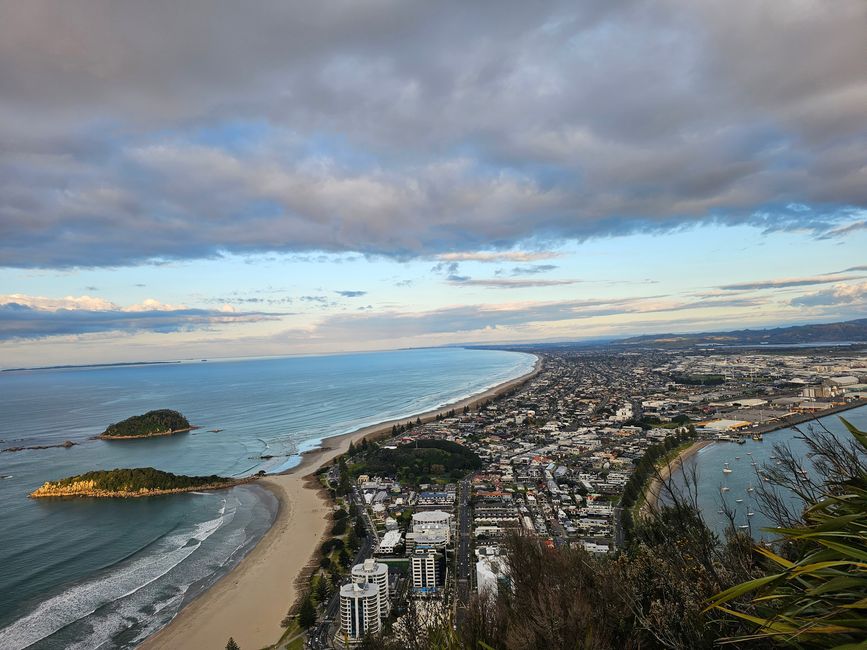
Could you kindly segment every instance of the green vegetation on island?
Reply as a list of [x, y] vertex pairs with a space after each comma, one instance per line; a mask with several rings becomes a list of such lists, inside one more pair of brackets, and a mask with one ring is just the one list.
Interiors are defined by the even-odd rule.
[[482, 465], [480, 458], [469, 448], [454, 442], [445, 440], [428, 440], [422, 439], [398, 447], [380, 446], [372, 446], [365, 452], [363, 447], [352, 450], [364, 452], [353, 456], [350, 470], [351, 474], [356, 477], [362, 474], [377, 475], [392, 475], [403, 481], [415, 483], [429, 483], [439, 479], [447, 482], [457, 480], [474, 470], [480, 469]]
[[131, 417], [118, 423], [110, 424], [102, 434], [98, 437], [102, 439], [119, 439], [171, 435], [179, 432], [188, 431], [192, 428], [188, 420], [179, 412], [167, 409], [151, 410], [144, 414]]
[[29, 495], [34, 498], [72, 496], [109, 497], [132, 497], [228, 487], [245, 481], [213, 475], [207, 476], [192, 476], [178, 475], [148, 467], [142, 468], [103, 470], [89, 472], [55, 481], [48, 481]]

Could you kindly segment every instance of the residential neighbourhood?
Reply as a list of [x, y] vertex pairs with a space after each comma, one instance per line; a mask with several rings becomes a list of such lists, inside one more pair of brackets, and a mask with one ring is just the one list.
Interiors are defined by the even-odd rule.
[[[669, 449], [701, 439], [735, 444], [746, 435], [759, 440], [765, 433], [838, 409], [861, 405], [867, 397], [867, 355], [813, 350], [806, 353], [701, 349], [685, 351], [573, 349], [532, 349], [541, 358], [540, 371], [519, 387], [493, 399], [421, 424], [421, 420], [394, 427], [391, 437], [377, 443], [364, 441], [323, 475], [324, 482], [339, 493], [340, 482], [352, 484], [334, 505], [338, 510], [350, 503], [370, 534], [354, 568], [347, 575], [332, 574], [332, 580], [346, 581], [339, 589], [341, 618], [323, 618], [327, 634], [312, 635], [311, 647], [359, 645], [368, 634], [387, 633], [386, 612], [399, 616], [411, 601], [436, 602], [459, 618], [473, 592], [496, 591], [509, 583], [508, 565], [503, 556], [502, 542], [511, 534], [535, 536], [551, 547], [577, 546], [593, 554], [615, 553], [623, 543], [621, 498], [637, 464], [652, 445]], [[479, 460], [472, 470], [448, 465], [457, 450]], [[369, 473], [368, 466], [382, 467], [382, 454], [403, 454], [390, 472]], [[374, 566], [389, 588], [378, 592], [366, 585]], [[375, 616], [357, 614], [379, 598]]]

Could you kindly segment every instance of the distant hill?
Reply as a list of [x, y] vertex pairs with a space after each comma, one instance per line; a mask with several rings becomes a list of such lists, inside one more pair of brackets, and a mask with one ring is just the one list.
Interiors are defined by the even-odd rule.
[[867, 318], [843, 322], [806, 325], [754, 330], [749, 329], [723, 332], [714, 332], [690, 334], [671, 334], [645, 335], [621, 340], [616, 344], [630, 346], [677, 347], [692, 347], [698, 345], [719, 345], [723, 346], [742, 345], [792, 345], [828, 343], [867, 342]]

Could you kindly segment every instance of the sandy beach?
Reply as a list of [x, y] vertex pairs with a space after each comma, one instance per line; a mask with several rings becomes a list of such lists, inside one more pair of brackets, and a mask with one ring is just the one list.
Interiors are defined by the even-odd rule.
[[[314, 556], [328, 529], [331, 506], [313, 473], [319, 468], [347, 451], [350, 443], [366, 437], [372, 439], [390, 435], [392, 425], [411, 418], [404, 417], [363, 428], [351, 433], [324, 439], [321, 448], [304, 454], [301, 464], [285, 473], [261, 479], [257, 484], [270, 490], [277, 496], [280, 504], [274, 524], [250, 553], [232, 571], [183, 609], [170, 624], [143, 642], [139, 647], [145, 650], [167, 650], [209, 648], [222, 649], [231, 635], [243, 650], [256, 650], [270, 647], [280, 639], [283, 629], [279, 624], [299, 595], [297, 581]], [[418, 415], [423, 422], [431, 421], [439, 414], [474, 406], [523, 384], [541, 370], [541, 360], [537, 358], [534, 369], [529, 373], [467, 398]]]

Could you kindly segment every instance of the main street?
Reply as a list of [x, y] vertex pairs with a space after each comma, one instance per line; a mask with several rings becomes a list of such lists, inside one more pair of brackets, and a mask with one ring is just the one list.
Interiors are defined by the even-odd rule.
[[471, 556], [471, 525], [470, 506], [472, 486], [470, 476], [460, 482], [460, 494], [458, 504], [458, 518], [456, 548], [456, 574], [455, 578], [456, 590], [456, 625], [460, 624], [470, 597], [472, 586], [472, 577], [471, 573], [474, 566]]

